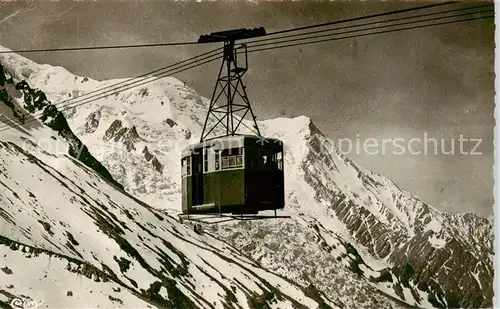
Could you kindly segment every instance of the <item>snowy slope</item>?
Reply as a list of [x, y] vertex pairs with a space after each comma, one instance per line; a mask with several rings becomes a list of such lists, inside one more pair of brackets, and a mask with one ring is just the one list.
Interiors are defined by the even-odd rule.
[[[385, 178], [360, 167], [333, 148], [307, 117], [275, 119], [258, 123], [266, 136], [279, 138], [285, 141], [285, 157], [287, 212], [293, 218], [286, 222], [264, 222], [249, 226], [233, 223], [225, 224], [223, 228], [207, 227], [211, 232], [258, 260], [262, 266], [275, 271], [306, 287], [312, 283], [333, 300], [350, 308], [362, 306], [398, 307], [403, 304], [376, 293], [382, 292], [413, 306], [424, 307], [486, 307], [492, 304], [492, 235], [491, 222], [471, 214], [453, 214], [441, 213]], [[111, 96], [64, 112], [75, 133], [90, 149], [95, 156], [128, 191], [160, 209], [168, 209], [168, 213], [180, 211], [180, 149], [198, 140], [208, 101], [173, 78], [166, 78], [141, 88], [115, 93]], [[12, 75], [42, 90], [52, 102], [61, 102], [120, 81], [98, 81], [75, 76], [62, 68], [36, 64], [16, 55], [2, 55], [2, 63]], [[366, 293], [353, 293], [360, 290]]]
[[[48, 128], [37, 128], [24, 135], [15, 130], [3, 131], [0, 140], [0, 250], [3, 257], [0, 261], [0, 304], [7, 305], [13, 300], [28, 297], [45, 308], [123, 307], [132, 308], [143, 308], [155, 306], [170, 308], [254, 308], [260, 303], [271, 303], [282, 308], [316, 308], [320, 305], [297, 286], [264, 269], [229, 246], [208, 235], [197, 235], [189, 227], [133, 198], [69, 155], [54, 153], [52, 149], [36, 142], [47, 136], [53, 136], [56, 143], [67, 143]], [[321, 296], [311, 295], [321, 302]], [[334, 308], [334, 304], [325, 299]]]

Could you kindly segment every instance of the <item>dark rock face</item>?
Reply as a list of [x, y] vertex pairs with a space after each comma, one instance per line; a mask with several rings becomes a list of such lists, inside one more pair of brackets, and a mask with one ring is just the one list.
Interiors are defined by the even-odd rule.
[[[3, 69], [3, 66], [2, 69], [0, 71], [0, 86], [4, 86], [7, 81], [7, 79], [5, 73]], [[1, 64], [0, 66], [1, 68]]]
[[135, 126], [132, 126], [132, 128], [124, 133], [123, 136], [122, 140], [126, 147], [129, 152], [136, 149], [133, 143], [139, 140], [139, 136], [138, 134]]
[[143, 148], [143, 153], [145, 157], [146, 161], [150, 161], [152, 160], [154, 156], [150, 153], [146, 145], [144, 149]]
[[106, 131], [104, 137], [103, 135], [103, 140], [108, 141], [115, 136], [122, 126], [122, 122], [119, 120], [115, 120]]
[[99, 125], [99, 121], [101, 116], [101, 112], [102, 111], [98, 110], [89, 115], [87, 118], [84, 129], [86, 133], [94, 133], [97, 129]]
[[165, 121], [165, 123], [166, 123], [171, 127], [177, 126], [178, 124], [173, 120], [169, 118], [168, 117]]
[[157, 171], [162, 174], [163, 170], [163, 166], [155, 156], [154, 158], [151, 162], [156, 171]]
[[[402, 287], [410, 288], [414, 298], [418, 299], [418, 290], [428, 293], [428, 301], [435, 306], [444, 308], [491, 307], [493, 294], [493, 266], [490, 257], [493, 253], [493, 243], [492, 224], [486, 219], [470, 214], [443, 214], [400, 189], [393, 183], [388, 180], [381, 184], [378, 178], [363, 172], [350, 160], [338, 153], [332, 154], [321, 150], [323, 134], [311, 123], [311, 135], [317, 135], [309, 141], [310, 151], [303, 165], [306, 180], [316, 193], [316, 199], [330, 201], [329, 207], [344, 224], [359, 243], [367, 248], [372, 256], [382, 259], [387, 258], [395, 267], [384, 272], [393, 274], [398, 280], [393, 289], [404, 299]], [[338, 170], [333, 156], [340, 156], [342, 162], [336, 164], [344, 164], [353, 168], [362, 182], [363, 191], [372, 197], [364, 203], [356, 200], [358, 194], [351, 194], [339, 188], [327, 171]], [[372, 207], [378, 209], [387, 220], [380, 220], [371, 210]], [[439, 228], [429, 230], [429, 225], [439, 219]], [[408, 221], [395, 216], [394, 210], [404, 215]], [[386, 198], [388, 192], [392, 192], [390, 198]], [[379, 277], [373, 280], [383, 280]]]
[[[42, 111], [42, 114], [38, 117], [43, 123], [55, 131], [69, 143], [68, 154], [95, 171], [105, 179], [109, 181], [119, 188], [123, 189], [122, 185], [115, 181], [107, 169], [89, 152], [87, 148], [75, 135], [70, 128], [63, 114], [49, 101], [44, 93], [38, 89], [32, 89], [25, 80], [15, 83], [15, 89], [21, 92], [24, 96], [24, 104], [23, 108], [31, 114]], [[0, 71], [3, 77], [0, 77], [4, 84], [8, 82], [13, 83], [12, 78], [8, 81], [5, 77], [4, 69], [0, 64]], [[14, 105], [8, 103], [8, 100], [1, 100], [8, 105], [11, 109]], [[16, 111], [13, 112], [16, 116]], [[1, 89], [6, 90], [3, 87]], [[24, 115], [22, 120], [24, 121]]]
[[149, 150], [146, 145], [142, 153], [143, 153], [146, 160], [146, 161], [151, 162], [155, 170], [161, 174], [163, 173], [163, 169], [164, 167], [159, 161], [156, 156], [155, 156], [149, 152]]
[[112, 139], [116, 142], [122, 142], [126, 147], [127, 151], [131, 151], [136, 150], [134, 143], [140, 140], [140, 138], [134, 125], [130, 128], [124, 127], [123, 128], [121, 120], [115, 120], [106, 131], [103, 137], [104, 140], [108, 141]]
[[[327, 232], [321, 224], [314, 222], [306, 224], [293, 220], [282, 220], [284, 221], [265, 222], [240, 222], [229, 225], [220, 226], [215, 224], [207, 224], [202, 227], [210, 233], [214, 233], [252, 258], [259, 264], [273, 269], [291, 281], [307, 289], [313, 288], [316, 292], [326, 295], [339, 308], [375, 308], [400, 309], [413, 307], [388, 297], [367, 282], [362, 279], [364, 275], [362, 269], [369, 269], [356, 249], [348, 242], [338, 235]], [[328, 235], [329, 241], [324, 239]], [[389, 273], [389, 279], [393, 278]]]
[[[139, 135], [135, 126], [133, 126], [130, 128], [124, 127], [121, 121], [117, 119], [112, 123], [106, 131], [103, 137], [104, 140], [108, 141], [112, 140], [116, 142], [120, 142], [124, 144], [129, 152], [136, 150], [135, 143], [141, 139]], [[146, 161], [150, 162], [153, 166], [154, 170], [162, 174], [164, 166], [159, 162], [158, 158], [151, 153], [147, 147], [145, 147], [142, 152]]]

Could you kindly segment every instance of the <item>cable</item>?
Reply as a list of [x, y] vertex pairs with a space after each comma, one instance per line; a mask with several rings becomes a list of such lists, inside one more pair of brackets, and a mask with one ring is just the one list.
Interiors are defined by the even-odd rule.
[[[218, 56], [218, 57], [199, 63], [200, 59], [195, 61], [191, 63], [185, 64], [182, 66], [191, 65], [191, 66], [183, 69], [177, 68], [164, 72], [150, 80], [139, 83], [134, 83], [123, 89], [114, 89], [107, 94], [102, 94], [96, 98], [89, 100], [87, 100], [91, 97], [87, 98], [82, 102], [73, 102], [70, 104], [68, 104], [58, 111], [60, 113], [74, 107], [80, 106], [84, 104], [90, 103], [122, 91], [128, 90], [139, 86], [153, 82], [160, 79], [164, 77], [183, 72], [189, 69], [197, 67], [222, 58], [222, 56]], [[22, 124], [26, 124], [39, 119], [35, 117], [37, 117], [44, 113], [43, 112], [39, 115], [35, 116], [30, 114], [31, 118]], [[0, 133], [14, 127], [9, 125], [4, 126], [0, 127]], [[218, 55], [213, 55], [213, 57]], [[209, 58], [208, 56], [204, 58]], [[191, 64], [196, 64], [192, 66]], [[186, 60], [182, 61], [185, 62]]]
[[337, 24], [354, 21], [362, 20], [371, 18], [384, 16], [413, 11], [419, 10], [446, 5], [457, 3], [458, 1], [449, 2], [433, 4], [405, 9], [398, 10], [389, 12], [374, 14], [366, 16], [359, 17], [330, 22], [319, 24], [290, 29], [272, 32], [265, 34], [267, 36], [286, 33], [290, 32], [303, 30], [332, 25]]
[[[338, 40], [348, 38], [352, 38], [365, 36], [374, 34], [378, 34], [387, 33], [411, 29], [414, 29], [426, 27], [453, 23], [492, 17], [493, 16], [483, 16], [481, 17], [471, 18], [462, 20], [450, 21], [449, 22], [437, 23], [412, 27], [375, 32], [338, 38], [334, 38], [319, 40], [311, 42], [298, 43], [279, 46], [250, 50], [247, 52], [252, 52], [275, 49], [286, 47], [296, 46], [300, 45], [330, 41]], [[89, 101], [82, 102], [73, 106], [74, 102], [60, 111], [61, 112], [68, 109], [98, 100], [113, 94], [119, 92], [145, 84], [152, 82], [166, 76], [166, 74], [175, 74], [200, 65], [220, 59], [222, 57], [217, 57], [204, 62], [179, 71], [173, 73], [169, 72], [165, 72], [161, 74], [162, 76], [155, 78], [155, 79], [138, 84], [131, 85], [131, 86], [124, 89], [112, 89], [110, 94], [104, 95]], [[412, 23], [417, 23], [422, 21], [416, 21]], [[286, 43], [286, 42], [275, 43], [277, 44]], [[363, 29], [366, 31], [371, 29]], [[206, 53], [207, 54], [213, 52], [213, 51]], [[214, 55], [205, 58], [213, 57]], [[36, 121], [36, 118], [32, 119]], [[1, 133], [4, 130], [0, 130]], [[10, 128], [11, 126], [6, 125]], [[111, 85], [110, 87], [115, 85]]]
[[[350, 33], [359, 32], [378, 29], [404, 25], [410, 24], [414, 24], [429, 21], [439, 20], [449, 18], [459, 17], [473, 14], [494, 12], [494, 10], [482, 10], [484, 11], [473, 12], [469, 13], [457, 14], [450, 16], [441, 17], [437, 17], [415, 21], [386, 25], [368, 28], [369, 29], [359, 29], [341, 32], [314, 36], [310, 36], [305, 38], [298, 38], [281, 41], [267, 43], [257, 44], [253, 45], [249, 44], [248, 47], [255, 47], [271, 45], [291, 42], [324, 37], [329, 37], [333, 35], [345, 34]], [[357, 25], [358, 27], [365, 25]], [[379, 21], [375, 23], [380, 23]], [[352, 27], [354, 26], [349, 26]]]
[[[140, 83], [134, 80], [147, 75], [167, 69], [180, 64], [217, 51], [217, 49], [180, 62], [128, 80], [93, 91], [82, 96], [54, 104], [54, 106], [73, 100], [79, 100], [84, 102], [73, 102], [64, 107], [60, 112], [68, 109], [95, 101], [111, 95], [115, 93], [123, 91], [145, 84], [149, 83], [164, 77], [168, 74], [176, 74], [191, 68], [199, 66], [216, 60], [221, 58], [220, 56], [206, 61], [179, 71], [180, 68], [171, 69], [166, 72], [160, 73], [160, 76], [148, 81]], [[251, 48], [248, 52], [254, 52], [308, 44], [351, 38], [361, 37], [369, 35], [387, 33], [405, 30], [422, 28], [432, 26], [493, 17], [494, 16], [483, 16], [475, 18], [416, 26], [355, 35], [318, 40], [310, 42], [306, 42], [263, 48], [252, 49], [254, 47], [287, 43], [294, 41], [309, 40], [321, 37], [330, 36], [353, 32], [373, 30], [380, 28], [404, 25], [406, 24], [419, 23], [425, 21], [435, 20], [441, 18], [436, 18], [392, 25], [388, 25], [339, 33], [295, 39], [263, 44], [247, 45]], [[450, 3], [437, 4], [402, 10], [351, 19], [304, 27], [279, 31], [282, 33], [312, 28], [333, 24], [376, 17], [426, 8], [450, 4]], [[485, 6], [477, 6], [479, 7], [457, 9], [446, 12], [438, 12], [421, 15], [422, 16], [427, 16], [446, 13], [468, 9], [472, 9]], [[117, 89], [112, 87], [129, 82], [131, 84], [118, 87], [130, 86], [124, 89]], [[304, 34], [294, 35], [293, 36], [305, 35], [313, 33], [337, 30], [339, 29], [328, 29]], [[190, 65], [205, 59], [213, 57], [221, 53], [218, 53], [195, 61], [195, 62], [183, 65]], [[482, 12], [471, 12], [469, 13], [443, 17], [447, 18], [473, 14]], [[341, 29], [363, 26], [364, 25], [357, 25], [340, 28]], [[277, 37], [273, 40], [277, 40], [292, 36]], [[97, 93], [97, 94], [86, 98], [82, 98], [92, 93]], [[107, 88], [114, 88], [102, 93], [98, 93]], [[410, 16], [405, 19], [415, 18], [420, 16]], [[172, 70], [179, 70], [173, 73], [169, 72]], [[273, 35], [279, 32], [275, 32], [267, 35]], [[258, 42], [263, 40], [249, 42], [252, 43]], [[109, 94], [104, 95], [107, 91]], [[365, 25], [373, 24], [373, 22]], [[268, 41], [273, 39], [265, 39]], [[12, 127], [8, 125], [6, 127]]]
[[[77, 97], [65, 100], [54, 104], [57, 107], [64, 104], [69, 102], [74, 103], [75, 99], [77, 102], [78, 100], [87, 99], [87, 97], [94, 97], [100, 94], [106, 89], [112, 89], [103, 92], [115, 91], [116, 91], [115, 87], [122, 84], [133, 83], [137, 80], [141, 79], [150, 78], [154, 74], [161, 74], [161, 72], [176, 66], [196, 59], [203, 56], [207, 56], [202, 58], [196, 61], [207, 59], [209, 57], [214, 56], [221, 53], [220, 51], [216, 53], [219, 49], [215, 49], [210, 51], [182, 61], [151, 71], [135, 77], [130, 78], [120, 82], [100, 88]], [[214, 55], [208, 56], [210, 54]], [[92, 94], [96, 94], [92, 96]]]
[[114, 91], [113, 92], [93, 99], [89, 101], [79, 102], [75, 105], [71, 104], [71, 106], [66, 106], [60, 110], [61, 112], [78, 106], [96, 101], [114, 94], [118, 92], [122, 92], [130, 89], [156, 81], [165, 77], [171, 76], [175, 74], [183, 72], [192, 68], [198, 67], [205, 64], [215, 61], [222, 58], [222, 56], [218, 56], [218, 57], [196, 64], [186, 68], [182, 69], [177, 68], [177, 70], [178, 71], [169, 72], [165, 72], [158, 76], [157, 76], [151, 80], [147, 81], [137, 84], [130, 85], [129, 87], [122, 89]]
[[[87, 99], [110, 91], [115, 92], [117, 91], [116, 87], [123, 84], [131, 83], [135, 83], [135, 80], [150, 78], [152, 74], [160, 73], [160, 72], [183, 63], [196, 59], [196, 58], [211, 54], [212, 54], [219, 49], [217, 49], [210, 51], [182, 61], [164, 67], [126, 80], [104, 87], [95, 90], [84, 94], [78, 97], [73, 98], [69, 99], [53, 104], [56, 108], [69, 102], [72, 104], [78, 102], [76, 101]], [[29, 116], [31, 117], [37, 117], [43, 114], [43, 110], [41, 111], [37, 111]], [[205, 57], [197, 60], [202, 60], [208, 57]], [[111, 89], [109, 90], [103, 91], [106, 89]], [[127, 85], [123, 85], [122, 88]]]
[[[162, 72], [159, 76], [150, 76], [148, 80], [139, 83], [135, 82], [131, 84], [119, 87], [122, 89], [112, 89], [106, 93], [99, 94], [97, 97], [93, 96], [79, 101], [81, 102], [73, 102], [63, 107], [60, 112], [67, 110], [71, 108], [96, 101], [123, 91], [127, 90], [146, 84], [153, 82], [167, 76], [185, 71], [185, 70], [199, 66], [209, 62], [214, 61], [221, 58], [221, 56], [211, 59], [202, 63], [196, 63], [203, 59], [195, 61], [191, 63], [185, 64], [181, 67], [192, 64], [196, 64], [186, 68], [179, 70], [179, 68], [172, 69], [166, 72]], [[36, 120], [38, 116], [43, 115], [43, 109], [40, 114], [41, 115], [34, 116], [32, 120]]]
[[[120, 84], [125, 83], [143, 76], [150, 75], [176, 65], [191, 60], [189, 59], [179, 63], [157, 70], [153, 71], [131, 79], [121, 82], [117, 84], [111, 85], [86, 94], [83, 96], [87, 96], [95, 92], [98, 92], [104, 89], [109, 88], [113, 88]], [[264, 44], [251, 45], [252, 47], [265, 46], [271, 44], [277, 44], [300, 40], [317, 38], [326, 36], [330, 35], [324, 35], [320, 36], [317, 36], [286, 41], [276, 42]], [[360, 29], [352, 31], [353, 32], [371, 30], [379, 28], [383, 28], [388, 27], [402, 25], [412, 23], [410, 22], [404, 23], [376, 27], [369, 29]], [[410, 18], [446, 13], [464, 10], [463, 8], [444, 12], [440, 12], [409, 17]], [[473, 12], [451, 16], [442, 17], [445, 18], [456, 17], [476, 13], [480, 13], [485, 11], [480, 11], [478, 12]], [[214, 52], [219, 49], [216, 49], [209, 52], [202, 54], [196, 57], [200, 57]], [[422, 20], [415, 21], [415, 23], [426, 21], [435, 20], [436, 18], [432, 19]], [[351, 32], [343, 32], [339, 33], [335, 33], [336, 35], [340, 34], [349, 33]], [[350, 27], [358, 27], [363, 25], [356, 25], [354, 26], [347, 26]], [[58, 103], [58, 105], [65, 103], [64, 101]], [[335, 29], [328, 29], [325, 31], [330, 31]], [[474, 8], [465, 8], [466, 9], [475, 9]], [[484, 6], [478, 6], [483, 8]], [[281, 37], [275, 39], [281, 39]], [[112, 91], [116, 91], [114, 88]], [[82, 96], [77, 98], [80, 99]], [[399, 18], [395, 20], [400, 20]], [[383, 22], [388, 22], [387, 20]], [[299, 35], [304, 35], [303, 33]], [[66, 100], [67, 102], [71, 100]]]
[[[414, 29], [423, 28], [433, 26], [442, 25], [460, 22], [467, 21], [490, 18], [495, 16], [482, 16], [478, 17], [460, 20], [424, 25], [413, 27], [408, 27], [399, 29], [395, 29], [370, 33], [354, 35], [336, 38], [325, 39], [309, 42], [297, 43], [279, 46], [263, 48], [259, 48], [252, 50], [248, 50], [248, 53], [260, 51], [270, 50], [288, 47], [317, 43], [340, 40], [342, 39], [362, 37], [370, 35], [378, 34], [382, 34], [400, 31]], [[369, 28], [365, 30], [370, 30]]]
[[[182, 72], [188, 69], [196, 67], [206, 63], [214, 61], [221, 58], [222, 56], [213, 55], [213, 56], [208, 56], [190, 63], [185, 64], [178, 68], [175, 68], [157, 75], [155, 76], [151, 76], [145, 79], [141, 82], [135, 82], [127, 85], [121, 86], [118, 89], [114, 88], [104, 93], [94, 96], [87, 98], [85, 98], [83, 104], [95, 101], [126, 90], [158, 80], [169, 75]], [[208, 58], [212, 58], [202, 63], [183, 69], [179, 71], [175, 71], [186, 65], [196, 64], [198, 62]], [[79, 102], [73, 102], [66, 105], [63, 110], [70, 108], [72, 108], [74, 103], [81, 103]], [[86, 101], [92, 98], [94, 98], [90, 101]], [[146, 80], [150, 78], [152, 80]], [[213, 58], [215, 56], [218, 57]]]
[[[253, 40], [246, 43], [255, 43], [275, 40], [294, 37], [301, 36], [318, 33], [328, 32], [332, 31], [352, 28], [365, 26], [382, 23], [392, 22], [402, 20], [411, 19], [419, 17], [431, 16], [435, 15], [448, 13], [481, 8], [486, 7], [490, 7], [494, 4], [485, 4], [487, 5], [482, 5], [471, 7], [456, 9], [445, 11], [429, 13], [398, 18], [388, 20], [376, 21], [362, 24], [338, 27], [331, 29], [326, 29], [307, 32], [303, 33], [295, 34], [281, 36], [277, 38], [268, 38]], [[481, 13], [481, 11], [477, 12], [471, 12], [467, 14]]]
[[[25, 53], [48, 52], [73, 51], [92, 50], [117, 49], [134, 48], [160, 47], [165, 46], [176, 46], [195, 45], [211, 43], [217, 43], [215, 42], [207, 42], [201, 43], [197, 41], [191, 41], [189, 42], [177, 42], [159, 43], [147, 44], [125, 45], [104, 46], [86, 47], [55, 48], [24, 50], [20, 50], [0, 51], [0, 54], [11, 53]], [[337, 21], [290, 29], [267, 33], [266, 36], [268, 36], [290, 32], [303, 30], [320, 27], [336, 24], [348, 22], [383, 16], [391, 15], [406, 12], [414, 11], [456, 3], [458, 1], [451, 1], [453, 2], [448, 2], [428, 5], [382, 13]]]
[[[127, 84], [125, 84], [117, 88], [113, 88], [114, 87], [120, 84], [126, 83], [128, 80], [108, 86], [86, 94], [79, 97], [57, 103], [58, 104], [51, 104], [57, 108], [69, 101], [73, 101], [66, 105], [63, 110], [67, 110], [67, 109], [72, 107], [81, 105], [82, 104], [73, 105], [84, 101], [86, 101], [81, 104], [89, 103], [106, 97], [122, 91], [126, 90], [157, 80], [170, 74], [172, 70], [180, 69], [178, 68], [174, 68], [160, 74], [160, 77], [150, 76], [141, 80], [153, 79], [139, 84], [140, 80]], [[43, 115], [44, 110], [39, 110], [32, 114], [28, 114], [28, 118], [23, 123], [28, 123], [32, 120], [36, 120], [39, 116]], [[195, 63], [208, 58], [216, 56], [217, 54], [210, 56], [199, 59], [191, 63], [185, 64], [181, 67]], [[198, 56], [185, 60], [175, 64], [167, 67], [174, 66], [192, 59], [202, 56], [203, 55], [198, 55]], [[99, 92], [100, 93], [91, 96], [86, 96], [94, 92]], [[112, 88], [103, 92], [100, 91], [107, 88]], [[220, 57], [209, 60], [212, 61], [220, 58]], [[156, 72], [160, 70], [156, 70], [152, 72]], [[136, 78], [131, 78], [130, 80], [133, 80]], [[1, 130], [4, 127], [0, 127]], [[92, 97], [93, 99], [89, 101]]]
[[[152, 80], [147, 81], [139, 84], [132, 85], [129, 87], [115, 91], [112, 93], [93, 99], [89, 101], [79, 102], [77, 104], [69, 106], [69, 104], [57, 112], [60, 113], [71, 108], [72, 108], [96, 101], [105, 97], [112, 95], [117, 92], [120, 92], [146, 84], [153, 82], [167, 76], [171, 76], [172, 74], [176, 74], [187, 70], [222, 58], [220, 55], [219, 57], [194, 65], [184, 69], [179, 70], [172, 72], [166, 72], [162, 73], [162, 76], [157, 77]], [[13, 126], [7, 125], [0, 127], [0, 133], [13, 127]], [[33, 116], [32, 118], [22, 124], [29, 123], [39, 119]]]
[[191, 42], [181, 42], [159, 43], [147, 44], [125, 45], [104, 46], [86, 47], [81, 47], [59, 48], [36, 49], [26, 50], [20, 50], [0, 51], [0, 54], [11, 53], [26, 53], [49, 52], [75, 51], [90, 50], [96, 50], [115, 49], [138, 48], [157, 47], [174, 46], [197, 45], [211, 43], [213, 42], [208, 42], [200, 43], [196, 41]]

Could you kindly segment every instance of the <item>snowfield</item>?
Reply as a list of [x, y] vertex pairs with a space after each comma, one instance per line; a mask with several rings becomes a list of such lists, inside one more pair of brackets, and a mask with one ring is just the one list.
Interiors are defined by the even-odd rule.
[[0, 274], [1, 290], [12, 299], [26, 295], [37, 301], [43, 301], [42, 307], [53, 308], [113, 307], [118, 306], [143, 308], [160, 305], [187, 308], [252, 308], [249, 303], [267, 292], [275, 303], [285, 308], [291, 303], [304, 308], [315, 308], [320, 305], [297, 286], [266, 270], [228, 245], [208, 235], [198, 235], [189, 227], [139, 201], [109, 184], [93, 171], [69, 156], [53, 154], [35, 144], [21, 148], [17, 145], [27, 140], [36, 140], [39, 135], [51, 135], [50, 129], [41, 128], [30, 132], [31, 136], [4, 132], [0, 143], [1, 227], [1, 249]]
[[[12, 273], [0, 272], [0, 276], [13, 280], [0, 290], [8, 300], [27, 294], [49, 306], [89, 307], [90, 298], [93, 306], [180, 306], [184, 308], [254, 308], [265, 302], [269, 308], [313, 308], [324, 306], [332, 308], [492, 307], [493, 247], [492, 221], [470, 214], [442, 213], [387, 178], [360, 167], [333, 147], [307, 116], [259, 121], [259, 127], [264, 136], [283, 139], [285, 150], [284, 166], [285, 170], [286, 208], [278, 214], [291, 215], [290, 219], [245, 222], [235, 221], [204, 225], [205, 234], [197, 235], [189, 225], [179, 223], [174, 216], [180, 212], [180, 151], [187, 145], [198, 142], [209, 101], [171, 76], [127, 91], [110, 90], [111, 96], [70, 108], [83, 100], [77, 97], [125, 80], [98, 81], [73, 75], [63, 68], [37, 64], [16, 54], [1, 54], [0, 61], [6, 76], [2, 86], [7, 98], [0, 97], [0, 125], [19, 123], [11, 106], [26, 111], [42, 101], [42, 107], [30, 114], [39, 117], [53, 106], [62, 109], [69, 126], [62, 131], [55, 132], [55, 117], [27, 123], [16, 129], [0, 131], [0, 205], [1, 235], [6, 246], [26, 248], [24, 253], [3, 248], [10, 264], [0, 265], [0, 269], [7, 267]], [[46, 269], [51, 256], [68, 264], [73, 274], [51, 262], [50, 275], [39, 281], [50, 284], [23, 287], [23, 268], [13, 262], [25, 256], [38, 252], [30, 261], [35, 269]], [[83, 163], [79, 156], [68, 155], [69, 143], [77, 150], [87, 146], [89, 151]], [[56, 288], [63, 277], [58, 272], [68, 273], [67, 288]], [[42, 271], [33, 270], [33, 277], [42, 278]], [[17, 91], [23, 81], [29, 85]]]

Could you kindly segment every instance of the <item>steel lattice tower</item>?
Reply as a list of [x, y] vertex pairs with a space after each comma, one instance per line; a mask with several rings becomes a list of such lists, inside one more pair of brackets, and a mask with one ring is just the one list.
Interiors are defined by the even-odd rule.
[[[224, 42], [223, 53], [223, 58], [205, 122], [200, 140], [201, 143], [219, 126], [224, 127], [226, 132], [224, 136], [229, 136], [236, 135], [240, 125], [246, 126], [242, 121], [249, 112], [253, 120], [254, 128], [248, 128], [258, 136], [261, 137], [259, 129], [247, 95], [246, 88], [242, 80], [243, 75], [248, 71], [248, 63], [247, 48], [246, 44], [241, 44], [235, 45], [236, 40], [262, 36], [266, 34], [264, 27], [255, 29], [241, 29], [218, 32], [200, 36], [198, 43], [217, 42]], [[212, 116], [215, 120], [215, 124], [207, 128], [209, 120]], [[221, 98], [223, 94], [226, 99], [225, 104], [215, 105], [219, 101], [224, 101]], [[241, 117], [235, 117], [235, 113], [244, 112]], [[240, 98], [243, 103], [236, 103], [236, 98]]]

